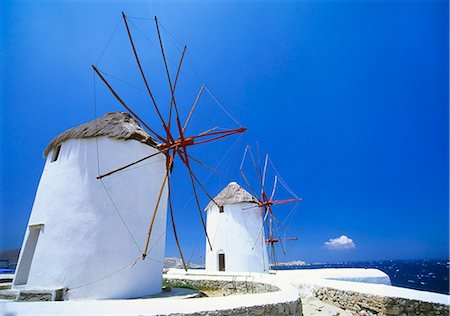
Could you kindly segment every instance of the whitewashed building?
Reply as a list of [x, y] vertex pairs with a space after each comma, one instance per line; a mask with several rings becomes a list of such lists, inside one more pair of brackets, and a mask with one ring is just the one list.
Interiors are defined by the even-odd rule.
[[263, 223], [258, 204], [257, 199], [245, 190], [235, 182], [230, 182], [214, 199], [217, 205], [212, 201], [206, 206], [207, 218], [207, 231], [212, 247], [211, 251], [207, 240], [206, 243], [205, 270], [210, 271], [243, 272], [259, 272], [264, 273], [269, 271], [269, 266], [264, 232], [262, 226]]
[[[149, 225], [166, 170], [165, 157], [156, 147], [155, 142], [128, 113], [113, 112], [93, 121], [68, 130], [51, 141], [44, 153], [46, 160], [22, 246], [15, 277], [13, 281], [13, 289], [50, 289], [67, 288], [68, 299], [85, 299], [130, 298], [159, 293], [161, 288], [164, 251], [167, 202], [167, 188], [164, 189], [154, 225], [147, 258], [141, 261], [140, 256], [145, 244]], [[98, 176], [155, 153], [154, 157], [99, 180]]]

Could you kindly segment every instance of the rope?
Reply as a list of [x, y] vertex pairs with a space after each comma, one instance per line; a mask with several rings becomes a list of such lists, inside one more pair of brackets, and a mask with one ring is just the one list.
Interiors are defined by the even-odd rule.
[[285, 218], [281, 224], [284, 225], [288, 219], [298, 208], [299, 204], [297, 203], [296, 203], [291, 210], [287, 217]]
[[[138, 245], [134, 237], [126, 224], [115, 203], [105, 185], [102, 179], [100, 179], [101, 184], [105, 191], [115, 210], [126, 230], [130, 236], [133, 241], [139, 252], [141, 252], [141, 250]], [[97, 107], [96, 86], [96, 77], [94, 72], [93, 71], [94, 85], [94, 112], [95, 119], [94, 121], [96, 125], [97, 123]], [[95, 137], [96, 143], [96, 149], [97, 167], [97, 171], [99, 175], [100, 173], [100, 167], [99, 150], [98, 137]]]
[[[225, 107], [221, 104], [208, 88], [209, 87], [205, 86], [205, 89], [209, 95], [213, 100], [230, 118], [237, 124], [241, 127], [243, 126]], [[172, 35], [164, 25], [160, 22], [159, 23], [162, 28], [173, 42], [176, 44], [175, 47], [180, 51], [182, 50], [176, 46], [178, 45], [177, 44], [182, 47], [184, 47], [184, 46], [176, 37]], [[191, 61], [189, 56], [187, 59], [186, 59], [189, 66], [193, 71], [200, 81], [205, 82], [198, 73], [195, 67]], [[190, 77], [189, 79], [193, 82], [194, 82]], [[188, 54], [189, 55], [189, 51]]]
[[127, 15], [127, 17], [126, 15], [127, 19], [131, 19], [142, 20], [146, 20], [150, 21], [154, 20], [152, 18], [136, 17], [131, 17]]
[[138, 245], [133, 235], [126, 224], [115, 203], [110, 194], [103, 181], [103, 179], [99, 179], [105, 191], [115, 210], [126, 230], [130, 236], [134, 243], [136, 247], [139, 252], [143, 252], [142, 251]]
[[[128, 268], [130, 268], [137, 264], [138, 261], [142, 258], [140, 253], [140, 255], [130, 263], [94, 281], [90, 282], [77, 286], [73, 287], [67, 290], [73, 290], [99, 283]], [[166, 231], [165, 229], [163, 232], [156, 241], [154, 245], [149, 249], [149, 252], [158, 244], [162, 237], [163, 236], [165, 235]], [[164, 262], [147, 256], [146, 259], [148, 259], [155, 262], [162, 263], [164, 264]]]
[[161, 159], [149, 162], [144, 164], [140, 164], [128, 167], [128, 168], [116, 172], [113, 174], [119, 174], [124, 173], [147, 166], [151, 164], [159, 163], [159, 162], [167, 160], [165, 159], [167, 158], [162, 158], [164, 159]]
[[[93, 86], [94, 102], [94, 123], [97, 131], [97, 106], [96, 87], [96, 75], [94, 71], [95, 70], [92, 70], [93, 76], [93, 82], [94, 88]], [[95, 137], [96, 143], [96, 149], [97, 167], [97, 171], [99, 175], [100, 173], [100, 163], [99, 158], [98, 141], [98, 137]]]
[[[124, 270], [133, 267], [141, 257], [140, 255], [128, 264], [94, 281], [70, 288], [69, 290], [73, 290], [92, 285], [103, 281]], [[134, 242], [140, 254], [141, 252], [134, 238], [129, 230], [116, 206], [105, 185], [101, 179], [102, 185], [110, 200], [117, 212], [124, 225]], [[96, 86], [96, 78], [95, 73], [93, 73], [94, 83], [94, 87], [93, 91], [94, 97], [94, 118], [96, 123], [97, 115], [97, 109]], [[97, 169], [99, 175], [100, 173], [100, 163], [99, 154], [98, 137], [96, 137], [96, 147]], [[156, 261], [155, 259], [149, 258], [150, 259]]]
[[77, 289], [91, 285], [98, 283], [105, 280], [122, 271], [128, 268], [130, 268], [136, 264], [140, 258], [140, 256], [138, 257], [130, 263], [107, 275], [94, 281], [77, 286], [73, 287], [67, 290], [73, 290]]
[[145, 93], [147, 92], [143, 89], [126, 81], [108, 73], [104, 71], [100, 70], [98, 71], [103, 74], [120, 82], [133, 88], [138, 90], [143, 93]]
[[208, 88], [209, 87], [205, 87], [205, 89], [210, 96], [214, 101], [229, 117], [237, 124], [242, 127], [243, 125], [228, 111], [225, 108], [216, 98], [211, 92]]
[[109, 46], [121, 22], [121, 18], [119, 18], [118, 22], [112, 34], [109, 39], [100, 56], [98, 60], [97, 61], [96, 66], [98, 65], [103, 57], [103, 56], [106, 51], [106, 50]]
[[188, 260], [188, 265], [190, 264], [193, 256], [197, 248], [199, 240], [200, 240], [200, 238], [203, 234], [201, 233], [199, 234], [194, 247], [192, 252]]
[[[132, 22], [133, 21], [127, 20], [129, 21], [131, 25], [133, 25], [144, 38], [152, 44], [157, 51], [159, 51], [159, 47], [148, 37], [145, 34], [137, 25]], [[129, 19], [129, 17], [126, 18]]]
[[272, 167], [275, 171], [280, 181], [280, 182], [287, 191], [296, 198], [299, 199], [299, 198], [287, 184], [281, 176], [276, 168], [273, 163], [271, 159], [269, 157], [269, 161]]

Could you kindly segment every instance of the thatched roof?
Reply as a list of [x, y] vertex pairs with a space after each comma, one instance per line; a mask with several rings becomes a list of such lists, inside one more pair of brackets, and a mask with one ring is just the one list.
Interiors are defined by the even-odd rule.
[[[235, 182], [231, 182], [213, 199], [219, 206], [225, 205], [243, 203], [243, 202], [258, 203], [257, 199]], [[206, 210], [215, 205], [212, 201], [207, 205]]]
[[111, 112], [106, 114], [102, 117], [92, 121], [70, 129], [55, 137], [48, 145], [43, 154], [45, 158], [52, 150], [65, 141], [69, 139], [80, 138], [90, 138], [100, 136], [105, 136], [117, 139], [125, 140], [132, 139], [137, 140], [145, 144], [155, 147], [157, 143], [128, 113], [122, 112]]

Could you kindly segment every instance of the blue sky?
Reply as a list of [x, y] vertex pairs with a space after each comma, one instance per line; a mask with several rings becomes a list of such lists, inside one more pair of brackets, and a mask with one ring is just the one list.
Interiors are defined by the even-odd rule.
[[[245, 144], [259, 142], [263, 151], [268, 153], [284, 179], [303, 200], [287, 222], [289, 236], [298, 236], [299, 240], [288, 244], [286, 257], [280, 254], [280, 260], [299, 259], [314, 262], [321, 261], [448, 257], [449, 209], [448, 131], [449, 71], [448, 54], [448, 3], [444, 1], [396, 1], [206, 2], [18, 1], [0, 3], [1, 103], [1, 152], [0, 249], [20, 247], [44, 162], [42, 152], [51, 139], [66, 129], [94, 118], [93, 75], [90, 66], [100, 59], [99, 68], [131, 84], [113, 81], [120, 92], [150, 124], [160, 129], [145, 95], [122, 23], [102, 56], [103, 51], [124, 10], [132, 19], [135, 38], [158, 101], [163, 105], [170, 101], [161, 56], [154, 46], [157, 41], [152, 17], [156, 14], [164, 27], [163, 34], [173, 71], [183, 43], [188, 45], [188, 55], [177, 95], [182, 111], [186, 115], [203, 81], [216, 98], [248, 129], [247, 134], [196, 149], [194, 155], [215, 167], [229, 150], [219, 167], [221, 174], [211, 176], [205, 184], [213, 195], [232, 180], [243, 183], [238, 171]], [[175, 165], [174, 185], [177, 224], [185, 255], [195, 261], [202, 261], [205, 241], [184, 170], [179, 163]], [[192, 133], [214, 126], [237, 127], [234, 123], [206, 93], [190, 125]], [[122, 108], [97, 81], [97, 111], [99, 115]], [[342, 235], [352, 238], [356, 248], [331, 251], [324, 243]], [[167, 255], [178, 255], [169, 228]], [[282, 221], [291, 210], [290, 206], [276, 208], [277, 215]], [[197, 167], [200, 178], [206, 179], [210, 172]], [[202, 195], [202, 206], [208, 201]]]

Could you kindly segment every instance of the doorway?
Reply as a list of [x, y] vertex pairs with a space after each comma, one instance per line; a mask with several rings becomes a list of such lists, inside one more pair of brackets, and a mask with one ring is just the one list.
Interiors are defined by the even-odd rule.
[[40, 233], [43, 227], [43, 224], [39, 224], [35, 225], [29, 225], [29, 231], [26, 242], [23, 249], [22, 248], [22, 253], [20, 261], [17, 268], [16, 276], [14, 281], [14, 285], [23, 285], [27, 283], [28, 278], [35, 250]]
[[219, 271], [225, 271], [225, 254], [221, 253], [219, 255], [218, 253], [219, 265]]

